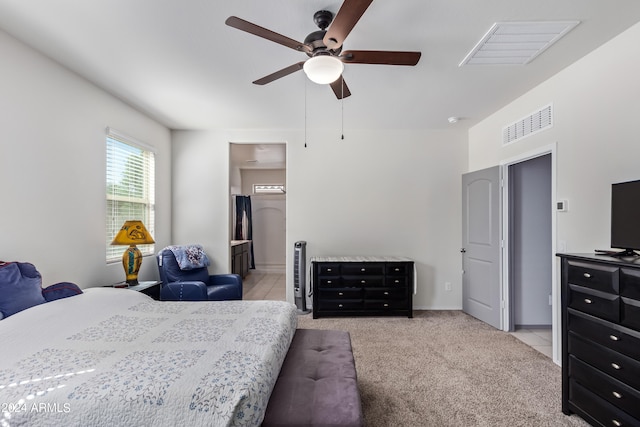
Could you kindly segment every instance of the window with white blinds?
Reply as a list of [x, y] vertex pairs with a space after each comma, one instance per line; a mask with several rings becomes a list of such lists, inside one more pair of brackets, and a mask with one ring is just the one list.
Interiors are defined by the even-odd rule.
[[[154, 153], [135, 140], [111, 129], [107, 129], [106, 146], [106, 262], [119, 262], [126, 247], [109, 245], [126, 220], [141, 220], [151, 235], [155, 236], [155, 157]], [[154, 244], [137, 246], [144, 256], [154, 254]]]

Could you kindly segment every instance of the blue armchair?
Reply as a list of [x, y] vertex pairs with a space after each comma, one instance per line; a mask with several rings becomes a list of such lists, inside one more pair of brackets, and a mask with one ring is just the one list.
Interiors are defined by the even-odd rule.
[[172, 250], [165, 248], [158, 254], [157, 259], [160, 276], [162, 283], [160, 293], [160, 300], [171, 301], [203, 301], [242, 300], [242, 278], [236, 274], [227, 274], [209, 275], [207, 266], [185, 270], [181, 269]]

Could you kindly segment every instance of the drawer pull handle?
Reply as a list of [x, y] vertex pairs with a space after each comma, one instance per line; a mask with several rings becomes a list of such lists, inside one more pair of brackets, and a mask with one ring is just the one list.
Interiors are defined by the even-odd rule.
[[384, 295], [388, 295], [390, 294], [386, 291], [385, 290]]
[[339, 296], [343, 296], [344, 295], [343, 292], [339, 292], [338, 294]]
[[619, 370], [621, 369], [621, 366], [615, 363], [611, 363], [611, 365], [614, 369]]
[[395, 268], [395, 271], [398, 272], [401, 270], [399, 268]]
[[327, 268], [327, 272], [332, 272], [332, 269], [331, 268]]
[[361, 280], [361, 283], [364, 284], [366, 283], [366, 280]]
[[587, 273], [585, 273], [582, 275], [586, 278], [591, 278], [591, 274]]
[[389, 307], [389, 304], [385, 303], [384, 306], [385, 307]]
[[621, 427], [622, 425], [622, 423], [617, 420], [613, 419], [612, 422], [613, 425], [617, 427]]
[[331, 284], [332, 282], [333, 281], [329, 280], [328, 279], [327, 284]]
[[622, 394], [621, 394], [618, 392], [614, 391], [613, 393], [612, 391], [613, 396], [617, 398], [617, 399], [621, 399], [622, 398]]
[[618, 337], [614, 335], [610, 335], [610, 337], [609, 338], [614, 341], [619, 341], [619, 338]]
[[398, 283], [400, 283], [400, 281], [396, 279], [395, 281], [396, 285]]
[[341, 308], [343, 307], [343, 304], [339, 304], [338, 307]]
[[589, 304], [593, 303], [591, 302], [593, 301], [587, 298], [585, 298], [584, 301], [585, 303]]

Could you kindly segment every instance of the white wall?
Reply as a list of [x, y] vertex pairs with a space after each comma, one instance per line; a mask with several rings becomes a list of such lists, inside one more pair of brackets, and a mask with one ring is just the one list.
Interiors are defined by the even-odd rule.
[[[469, 170], [472, 171], [499, 164], [502, 160], [511, 158], [551, 143], [557, 142], [557, 200], [568, 199], [568, 212], [557, 213], [557, 240], [566, 242], [567, 252], [592, 252], [597, 248], [610, 248], [610, 186], [615, 182], [639, 179], [640, 138], [636, 127], [640, 112], [640, 51], [637, 44], [640, 39], [640, 23], [633, 27], [500, 110], [469, 131]], [[501, 147], [501, 128], [529, 114], [551, 102], [554, 109], [554, 127], [506, 147]]]
[[[291, 285], [293, 242], [306, 239], [308, 256], [331, 255], [385, 255], [406, 256], [415, 260], [418, 274], [418, 289], [414, 304], [415, 309], [427, 308], [446, 309], [461, 307], [461, 277], [460, 264], [461, 214], [460, 175], [467, 170], [467, 134], [459, 131], [395, 131], [377, 132], [361, 130], [349, 130], [345, 140], [339, 140], [334, 130], [307, 130], [308, 148], [304, 147], [304, 132], [292, 130], [268, 130], [173, 131], [173, 169], [174, 189], [173, 236], [176, 243], [200, 241], [214, 259], [213, 272], [229, 272], [228, 228], [229, 142], [287, 142], [287, 281]], [[453, 283], [453, 291], [446, 292], [443, 285], [447, 281]], [[287, 287], [288, 297], [292, 302], [291, 286]]]
[[[34, 263], [43, 276], [44, 286], [61, 281], [71, 281], [82, 287], [98, 286], [125, 280], [121, 263], [106, 265], [105, 258], [105, 129], [108, 125], [156, 148], [156, 231], [154, 237], [159, 247], [170, 243], [171, 201], [171, 183], [170, 134], [168, 130], [80, 77], [0, 31], [0, 121], [0, 259], [7, 261], [25, 261]], [[145, 258], [140, 273], [141, 280], [158, 278], [157, 269], [153, 258]]]

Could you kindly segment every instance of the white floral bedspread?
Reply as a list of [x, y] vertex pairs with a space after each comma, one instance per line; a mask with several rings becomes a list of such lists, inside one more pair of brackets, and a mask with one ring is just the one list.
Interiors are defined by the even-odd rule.
[[0, 321], [0, 426], [245, 426], [260, 425], [272, 390], [297, 325], [296, 307], [286, 302], [264, 301], [191, 302], [157, 302], [140, 293], [124, 289], [93, 288], [80, 295], [36, 306]]

